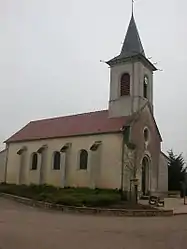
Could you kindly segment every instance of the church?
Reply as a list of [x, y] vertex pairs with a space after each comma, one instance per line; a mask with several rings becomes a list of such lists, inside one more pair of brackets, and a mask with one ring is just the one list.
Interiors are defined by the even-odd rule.
[[168, 189], [168, 182], [167, 158], [161, 150], [162, 137], [160, 133], [154, 116], [153, 95], [153, 74], [157, 69], [153, 63], [146, 57], [133, 14], [132, 14], [123, 45], [119, 55], [106, 62], [110, 68], [110, 94], [109, 98], [108, 109], [99, 111], [68, 116], [32, 121], [5, 141], [6, 145], [6, 159], [5, 166], [4, 181], [8, 183], [21, 184], [47, 184], [62, 187], [80, 187], [114, 189], [120, 189], [127, 193], [131, 190], [133, 182], [136, 182], [140, 195], [147, 195], [153, 192], [159, 192], [166, 193]]

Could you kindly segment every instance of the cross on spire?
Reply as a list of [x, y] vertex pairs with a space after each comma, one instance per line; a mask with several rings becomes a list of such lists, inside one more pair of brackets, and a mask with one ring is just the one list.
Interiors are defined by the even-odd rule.
[[134, 13], [134, 0], [132, 0], [132, 16]]

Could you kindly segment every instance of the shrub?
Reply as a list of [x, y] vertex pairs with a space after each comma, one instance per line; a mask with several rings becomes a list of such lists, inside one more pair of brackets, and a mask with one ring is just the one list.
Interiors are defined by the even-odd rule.
[[82, 202], [81, 199], [79, 199], [74, 196], [71, 196], [65, 195], [63, 196], [54, 198], [52, 202], [56, 204], [71, 206], [82, 206]]
[[45, 185], [38, 185], [32, 184], [27, 187], [33, 190], [32, 191], [36, 193], [46, 192], [50, 193], [48, 192], [52, 193], [50, 192], [56, 192], [58, 189], [56, 187], [49, 185], [43, 184]]
[[111, 205], [119, 202], [120, 200], [120, 196], [114, 195], [104, 194], [100, 194], [102, 195], [97, 194], [97, 195], [84, 196], [83, 200], [83, 204], [86, 206], [101, 207], [103, 207]]
[[84, 188], [64, 188], [66, 189], [58, 188], [53, 187], [55, 186], [43, 185], [37, 185], [31, 184], [30, 186], [24, 185], [7, 184], [5, 185], [0, 185], [0, 192], [16, 195], [29, 198], [40, 201], [44, 201], [62, 205], [75, 206], [103, 207], [118, 203], [120, 200], [120, 195], [119, 191], [115, 190], [92, 189]]

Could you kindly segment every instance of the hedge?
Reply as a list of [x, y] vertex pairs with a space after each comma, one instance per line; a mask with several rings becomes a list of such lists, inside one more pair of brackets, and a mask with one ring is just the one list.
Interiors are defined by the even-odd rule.
[[0, 187], [0, 192], [30, 198], [35, 200], [44, 201], [57, 204], [72, 206], [77, 206], [100, 207], [104, 207], [117, 204], [120, 202], [120, 194], [118, 190], [112, 190], [94, 189], [94, 190], [86, 188], [57, 188], [53, 186], [45, 185], [35, 185], [33, 184], [28, 186], [26, 185], [3, 184], [2, 184]]

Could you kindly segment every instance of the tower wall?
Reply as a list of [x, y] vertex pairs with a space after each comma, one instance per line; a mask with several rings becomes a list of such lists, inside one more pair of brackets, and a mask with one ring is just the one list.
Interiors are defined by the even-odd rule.
[[[110, 72], [110, 88], [109, 109], [109, 113], [110, 117], [128, 116], [137, 111], [145, 104], [147, 100], [150, 102], [151, 106], [153, 106], [153, 74], [151, 70], [147, 67], [140, 61], [132, 61], [130, 58], [127, 62], [115, 65], [111, 67]], [[121, 96], [120, 93], [121, 77], [124, 73], [128, 73], [130, 76], [130, 96]], [[144, 77], [147, 76], [149, 81], [147, 89], [147, 98], [144, 98], [143, 90], [144, 88]]]

